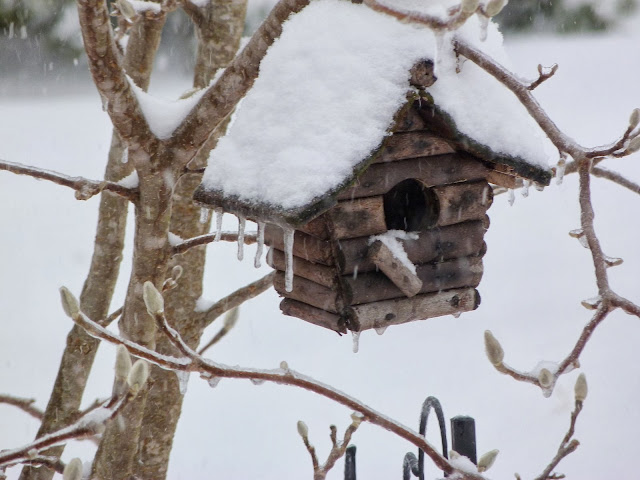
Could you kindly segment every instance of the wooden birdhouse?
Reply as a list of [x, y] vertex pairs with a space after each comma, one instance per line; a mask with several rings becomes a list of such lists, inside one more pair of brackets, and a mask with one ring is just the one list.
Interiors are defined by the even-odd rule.
[[[371, 100], [359, 88], [347, 94], [365, 96], [351, 105], [310, 105], [293, 101], [278, 118], [282, 124], [269, 125], [272, 120], [266, 112], [263, 127], [272, 130], [259, 133], [253, 116], [262, 104], [296, 95], [288, 92], [268, 98], [274, 88], [282, 88], [278, 82], [269, 83], [269, 62], [254, 87], [255, 95], [247, 98], [230, 133], [232, 139], [214, 149], [203, 181], [194, 198], [203, 205], [258, 222], [259, 235], [270, 248], [266, 262], [277, 271], [273, 286], [283, 298], [280, 307], [284, 313], [339, 332], [384, 329], [390, 325], [475, 310], [481, 301], [476, 289], [483, 275], [484, 235], [490, 223], [486, 213], [493, 200], [493, 185], [513, 189], [528, 181], [547, 186], [551, 177], [550, 168], [505, 149], [495, 150], [485, 127], [461, 129], [460, 105], [441, 107], [432, 91], [447, 99], [433, 86], [451, 79], [435, 77], [431, 60], [424, 58], [410, 64], [394, 93], [397, 103], [389, 102], [387, 118], [366, 108], [385, 101], [377, 89]], [[495, 137], [510, 135], [509, 123], [517, 120], [504, 118], [506, 132], [496, 130]], [[366, 115], [375, 115], [378, 126], [377, 137]], [[313, 26], [309, 24], [297, 30], [291, 43]], [[268, 138], [262, 146], [253, 144], [261, 134]], [[360, 134], [368, 140], [364, 146], [359, 143]], [[327, 115], [320, 112], [323, 108], [334, 108]], [[347, 9], [364, 7], [345, 3]], [[488, 112], [486, 122], [496, 122]], [[276, 79], [287, 72], [275, 71]], [[470, 116], [480, 109], [474, 104]], [[267, 85], [258, 84], [265, 75]], [[408, 28], [400, 23], [392, 28]]]

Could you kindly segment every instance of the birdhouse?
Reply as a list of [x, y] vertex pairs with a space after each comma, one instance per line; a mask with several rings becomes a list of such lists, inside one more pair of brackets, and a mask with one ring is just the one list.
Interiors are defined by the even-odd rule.
[[[283, 50], [289, 57], [299, 45], [312, 46], [323, 39], [322, 24], [303, 17], [309, 8], [321, 9], [322, 1], [309, 7], [286, 24], [280, 44], [274, 45], [263, 62], [259, 79], [242, 106], [229, 133], [212, 153], [209, 165], [194, 199], [203, 205], [258, 223], [260, 240], [270, 246], [266, 262], [277, 271], [273, 286], [283, 298], [280, 307], [284, 313], [339, 332], [384, 329], [391, 325], [474, 310], [481, 303], [477, 288], [483, 275], [484, 235], [489, 226], [487, 211], [492, 202], [494, 186], [512, 189], [531, 182], [547, 186], [552, 174], [544, 163], [521, 156], [532, 148], [519, 149], [520, 144], [530, 145], [531, 126], [522, 120], [522, 114], [500, 120], [489, 108], [507, 103], [512, 113], [514, 106], [499, 95], [488, 100], [478, 95], [493, 79], [471, 76], [468, 116], [459, 98], [449, 103], [447, 82], [459, 87], [460, 65], [434, 73], [433, 60], [404, 54], [403, 69], [390, 73], [369, 54], [351, 50], [342, 65], [356, 64], [360, 70], [373, 63], [372, 71], [359, 71], [355, 88], [339, 80], [344, 71], [328, 65], [308, 73], [312, 87], [286, 86], [286, 79], [301, 66], [273, 68]], [[343, 18], [334, 8], [342, 8], [347, 19], [355, 12], [361, 15], [360, 40], [376, 43], [382, 27], [391, 42], [403, 35], [409, 36], [388, 51], [378, 52], [387, 61], [413, 41], [434, 42], [430, 31], [406, 31], [410, 27], [351, 3], [331, 2], [331, 19]], [[512, 135], [506, 148], [494, 148], [501, 138]], [[314, 52], [304, 48], [300, 52], [301, 63]], [[314, 93], [323, 97], [314, 102]]]

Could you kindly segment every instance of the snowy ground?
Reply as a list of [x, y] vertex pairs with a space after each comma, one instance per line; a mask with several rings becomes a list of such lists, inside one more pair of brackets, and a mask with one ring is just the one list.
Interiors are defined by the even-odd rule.
[[[497, 197], [492, 209], [480, 308], [457, 319], [448, 316], [389, 329], [382, 337], [370, 331], [362, 335], [359, 354], [351, 353], [351, 339], [279, 314], [277, 294], [270, 292], [246, 305], [236, 328], [210, 355], [218, 361], [256, 367], [274, 367], [286, 359], [290, 366], [340, 388], [415, 429], [421, 403], [428, 394], [440, 398], [447, 417], [465, 413], [476, 418], [479, 454], [497, 447], [502, 452], [490, 473], [492, 478], [513, 478], [514, 471], [527, 478], [537, 475], [552, 457], [566, 429], [573, 404], [574, 372], [561, 379], [552, 398], [544, 399], [539, 390], [497, 374], [484, 356], [482, 332], [490, 328], [503, 344], [506, 362], [520, 369], [533, 368], [539, 360], [561, 360], [590, 316], [579, 302], [596, 292], [588, 252], [566, 233], [579, 225], [575, 178], [568, 177], [562, 185], [518, 197], [511, 208], [505, 195]], [[0, 341], [0, 391], [37, 399], [39, 407], [45, 407], [70, 324], [60, 309], [57, 288], [64, 284], [78, 294], [89, 264], [98, 201], [79, 202], [63, 187], [0, 173], [1, 252], [0, 309], [5, 326]], [[223, 380], [215, 390], [195, 376], [190, 383], [170, 469], [170, 479], [238, 478], [266, 479], [311, 478], [310, 460], [295, 430], [299, 418], [309, 425], [311, 438], [322, 458], [329, 449], [328, 424], [335, 423], [341, 431], [349, 422], [349, 411], [322, 398], [287, 387]], [[640, 106], [638, 33], [619, 33], [614, 35], [573, 38], [529, 38], [510, 42], [508, 48], [520, 75], [534, 77], [536, 65], [561, 64], [556, 76], [537, 90], [540, 100], [560, 127], [586, 145], [608, 142], [624, 130], [631, 108]], [[640, 392], [637, 346], [640, 341], [640, 322], [617, 312], [597, 331], [581, 359], [591, 389], [576, 431], [582, 446], [560, 466], [570, 479], [627, 478], [637, 475], [637, 432], [640, 416], [636, 400]], [[109, 143], [109, 122], [96, 93], [58, 93], [39, 89], [29, 96], [16, 96], [5, 85], [0, 90], [0, 158], [97, 178], [101, 175]], [[606, 253], [624, 258], [625, 263], [611, 271], [612, 285], [620, 292], [639, 302], [640, 232], [637, 221], [640, 198], [597, 178], [594, 182], [596, 225]], [[411, 447], [388, 433], [365, 423], [355, 436], [359, 479], [400, 479], [402, 457]], [[238, 263], [233, 245], [211, 246], [207, 274], [207, 296], [215, 299], [267, 272], [253, 270], [251, 255]], [[36, 422], [12, 407], [0, 406], [0, 450], [30, 441], [38, 428]], [[107, 346], [101, 349], [85, 398], [85, 403], [110, 392], [114, 349]], [[640, 182], [637, 156], [609, 162], [609, 166]], [[64, 456], [90, 458], [91, 446], [85, 443], [68, 446]], [[174, 79], [159, 90], [187, 89], [188, 80]], [[125, 285], [121, 282], [113, 306], [121, 304]], [[328, 478], [342, 479], [340, 463]], [[435, 423], [428, 438], [436, 443]], [[122, 278], [127, 279], [129, 266], [125, 261]], [[438, 473], [428, 465], [428, 478]]]

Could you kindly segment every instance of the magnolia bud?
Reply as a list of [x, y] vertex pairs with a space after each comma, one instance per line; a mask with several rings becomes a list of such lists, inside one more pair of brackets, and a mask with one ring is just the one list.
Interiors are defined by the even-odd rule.
[[234, 327], [238, 319], [239, 315], [239, 307], [235, 307], [226, 313], [224, 317], [224, 327], [229, 330], [230, 329]]
[[134, 8], [131, 3], [127, 0], [117, 0], [116, 3], [120, 12], [128, 21], [132, 21], [137, 14], [136, 10]]
[[122, 380], [126, 380], [129, 374], [132, 367], [132, 363], [128, 352], [126, 348], [122, 345], [118, 345], [116, 355], [115, 371], [115, 375], [116, 379]]
[[493, 17], [499, 14], [502, 10], [506, 4], [506, 0], [490, 0], [485, 7], [485, 12], [488, 17]]
[[352, 424], [355, 428], [358, 428], [364, 419], [363, 415], [357, 412], [354, 412], [351, 414]]
[[308, 428], [306, 424], [302, 421], [300, 419], [297, 423], [297, 430], [299, 435], [304, 439], [308, 439]]
[[635, 108], [632, 112], [629, 119], [629, 126], [630, 130], [632, 130], [636, 128], [640, 122], [640, 110], [639, 108]]
[[143, 299], [148, 312], [152, 316], [154, 316], [164, 312], [164, 300], [161, 293], [157, 289], [153, 283], [149, 281], [146, 281], [143, 286]]
[[538, 375], [538, 379], [540, 386], [544, 388], [548, 388], [552, 386], [554, 379], [553, 375], [548, 369], [544, 368], [542, 368], [539, 373]]
[[576, 381], [574, 389], [575, 397], [576, 402], [582, 402], [586, 399], [588, 392], [588, 387], [585, 374], [581, 372]]
[[640, 150], [640, 136], [637, 136], [630, 141], [625, 151], [627, 153], [633, 153], [639, 150]]
[[177, 281], [182, 275], [183, 273], [183, 267], [180, 265], [175, 265], [172, 269], [171, 273], [171, 277], [175, 280]]
[[63, 473], [63, 480], [81, 480], [83, 475], [83, 466], [82, 461], [78, 458], [73, 458], [65, 467]]
[[474, 13], [476, 10], [478, 6], [479, 2], [479, 0], [462, 0], [461, 6], [461, 10], [466, 13]]
[[289, 367], [287, 362], [285, 361], [281, 361], [280, 364], [280, 368], [285, 371], [289, 371]]
[[60, 288], [61, 300], [64, 312], [68, 316], [73, 319], [79, 318], [80, 313], [80, 309], [78, 301], [74, 295], [64, 286]]
[[477, 464], [478, 468], [478, 472], [482, 473], [486, 471], [491, 468], [495, 461], [499, 453], [499, 449], [495, 449], [488, 452], [481, 456]]
[[131, 391], [134, 395], [138, 395], [137, 394], [147, 381], [149, 374], [149, 367], [147, 362], [143, 360], [139, 359], [134, 363], [132, 367], [127, 378], [127, 382]]
[[495, 366], [501, 365], [504, 357], [504, 352], [499, 342], [493, 335], [491, 331], [486, 330], [484, 334], [485, 346], [486, 354], [491, 363]]

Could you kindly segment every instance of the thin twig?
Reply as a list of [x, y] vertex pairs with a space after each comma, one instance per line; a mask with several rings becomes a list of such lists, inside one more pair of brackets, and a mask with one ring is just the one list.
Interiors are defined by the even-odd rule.
[[2, 394], [4, 395], [0, 395], [0, 404], [8, 404], [16, 407], [22, 410], [38, 420], [42, 420], [43, 416], [43, 411], [32, 405], [37, 400], [17, 397], [10, 395], [6, 395]]
[[583, 402], [576, 400], [574, 409], [571, 415], [570, 425], [568, 430], [561, 442], [559, 446], [556, 454], [550, 463], [545, 468], [541, 474], [533, 480], [547, 480], [564, 478], [564, 475], [552, 473], [552, 472], [563, 459], [577, 449], [580, 444], [578, 440], [572, 438], [575, 432], [575, 427], [577, 419], [583, 407]]
[[[232, 242], [238, 241], [238, 236], [237, 232], [221, 232], [219, 236], [215, 233], [202, 235], [188, 239], [174, 246], [172, 254], [175, 255], [183, 253], [194, 247], [205, 245], [217, 241], [216, 238], [221, 241]], [[244, 244], [249, 245], [256, 243], [257, 239], [257, 232], [248, 232], [244, 234]]]
[[115, 182], [90, 180], [82, 177], [73, 177], [52, 171], [24, 165], [17, 163], [0, 160], [0, 170], [8, 171], [15, 174], [28, 176], [42, 180], [46, 180], [64, 186], [71, 188], [76, 191], [76, 198], [80, 200], [86, 200], [100, 193], [104, 190], [110, 191], [126, 198], [131, 201], [135, 201], [137, 197], [137, 191], [133, 189], [125, 187]]
[[204, 312], [202, 314], [204, 328], [209, 325], [215, 320], [226, 312], [259, 295], [273, 286], [273, 279], [276, 272], [271, 272], [260, 279], [249, 284], [235, 291], [229, 295], [223, 298], [214, 304]]
[[592, 167], [591, 174], [597, 177], [603, 178], [615, 183], [635, 193], [640, 195], [640, 185], [628, 179], [620, 174], [601, 167]]
[[363, 3], [371, 9], [394, 17], [402, 21], [424, 25], [433, 31], [440, 32], [457, 30], [472, 16], [477, 12], [484, 12], [483, 7], [479, 6], [473, 11], [465, 11], [460, 8], [454, 9], [450, 12], [449, 18], [445, 19], [436, 16], [405, 10], [399, 10], [376, 0], [364, 0]]
[[558, 68], [558, 64], [554, 64], [549, 71], [545, 72], [543, 71], [543, 67], [539, 63], [538, 67], [538, 71], [539, 75], [538, 78], [527, 86], [528, 90], [532, 91], [555, 74]]

